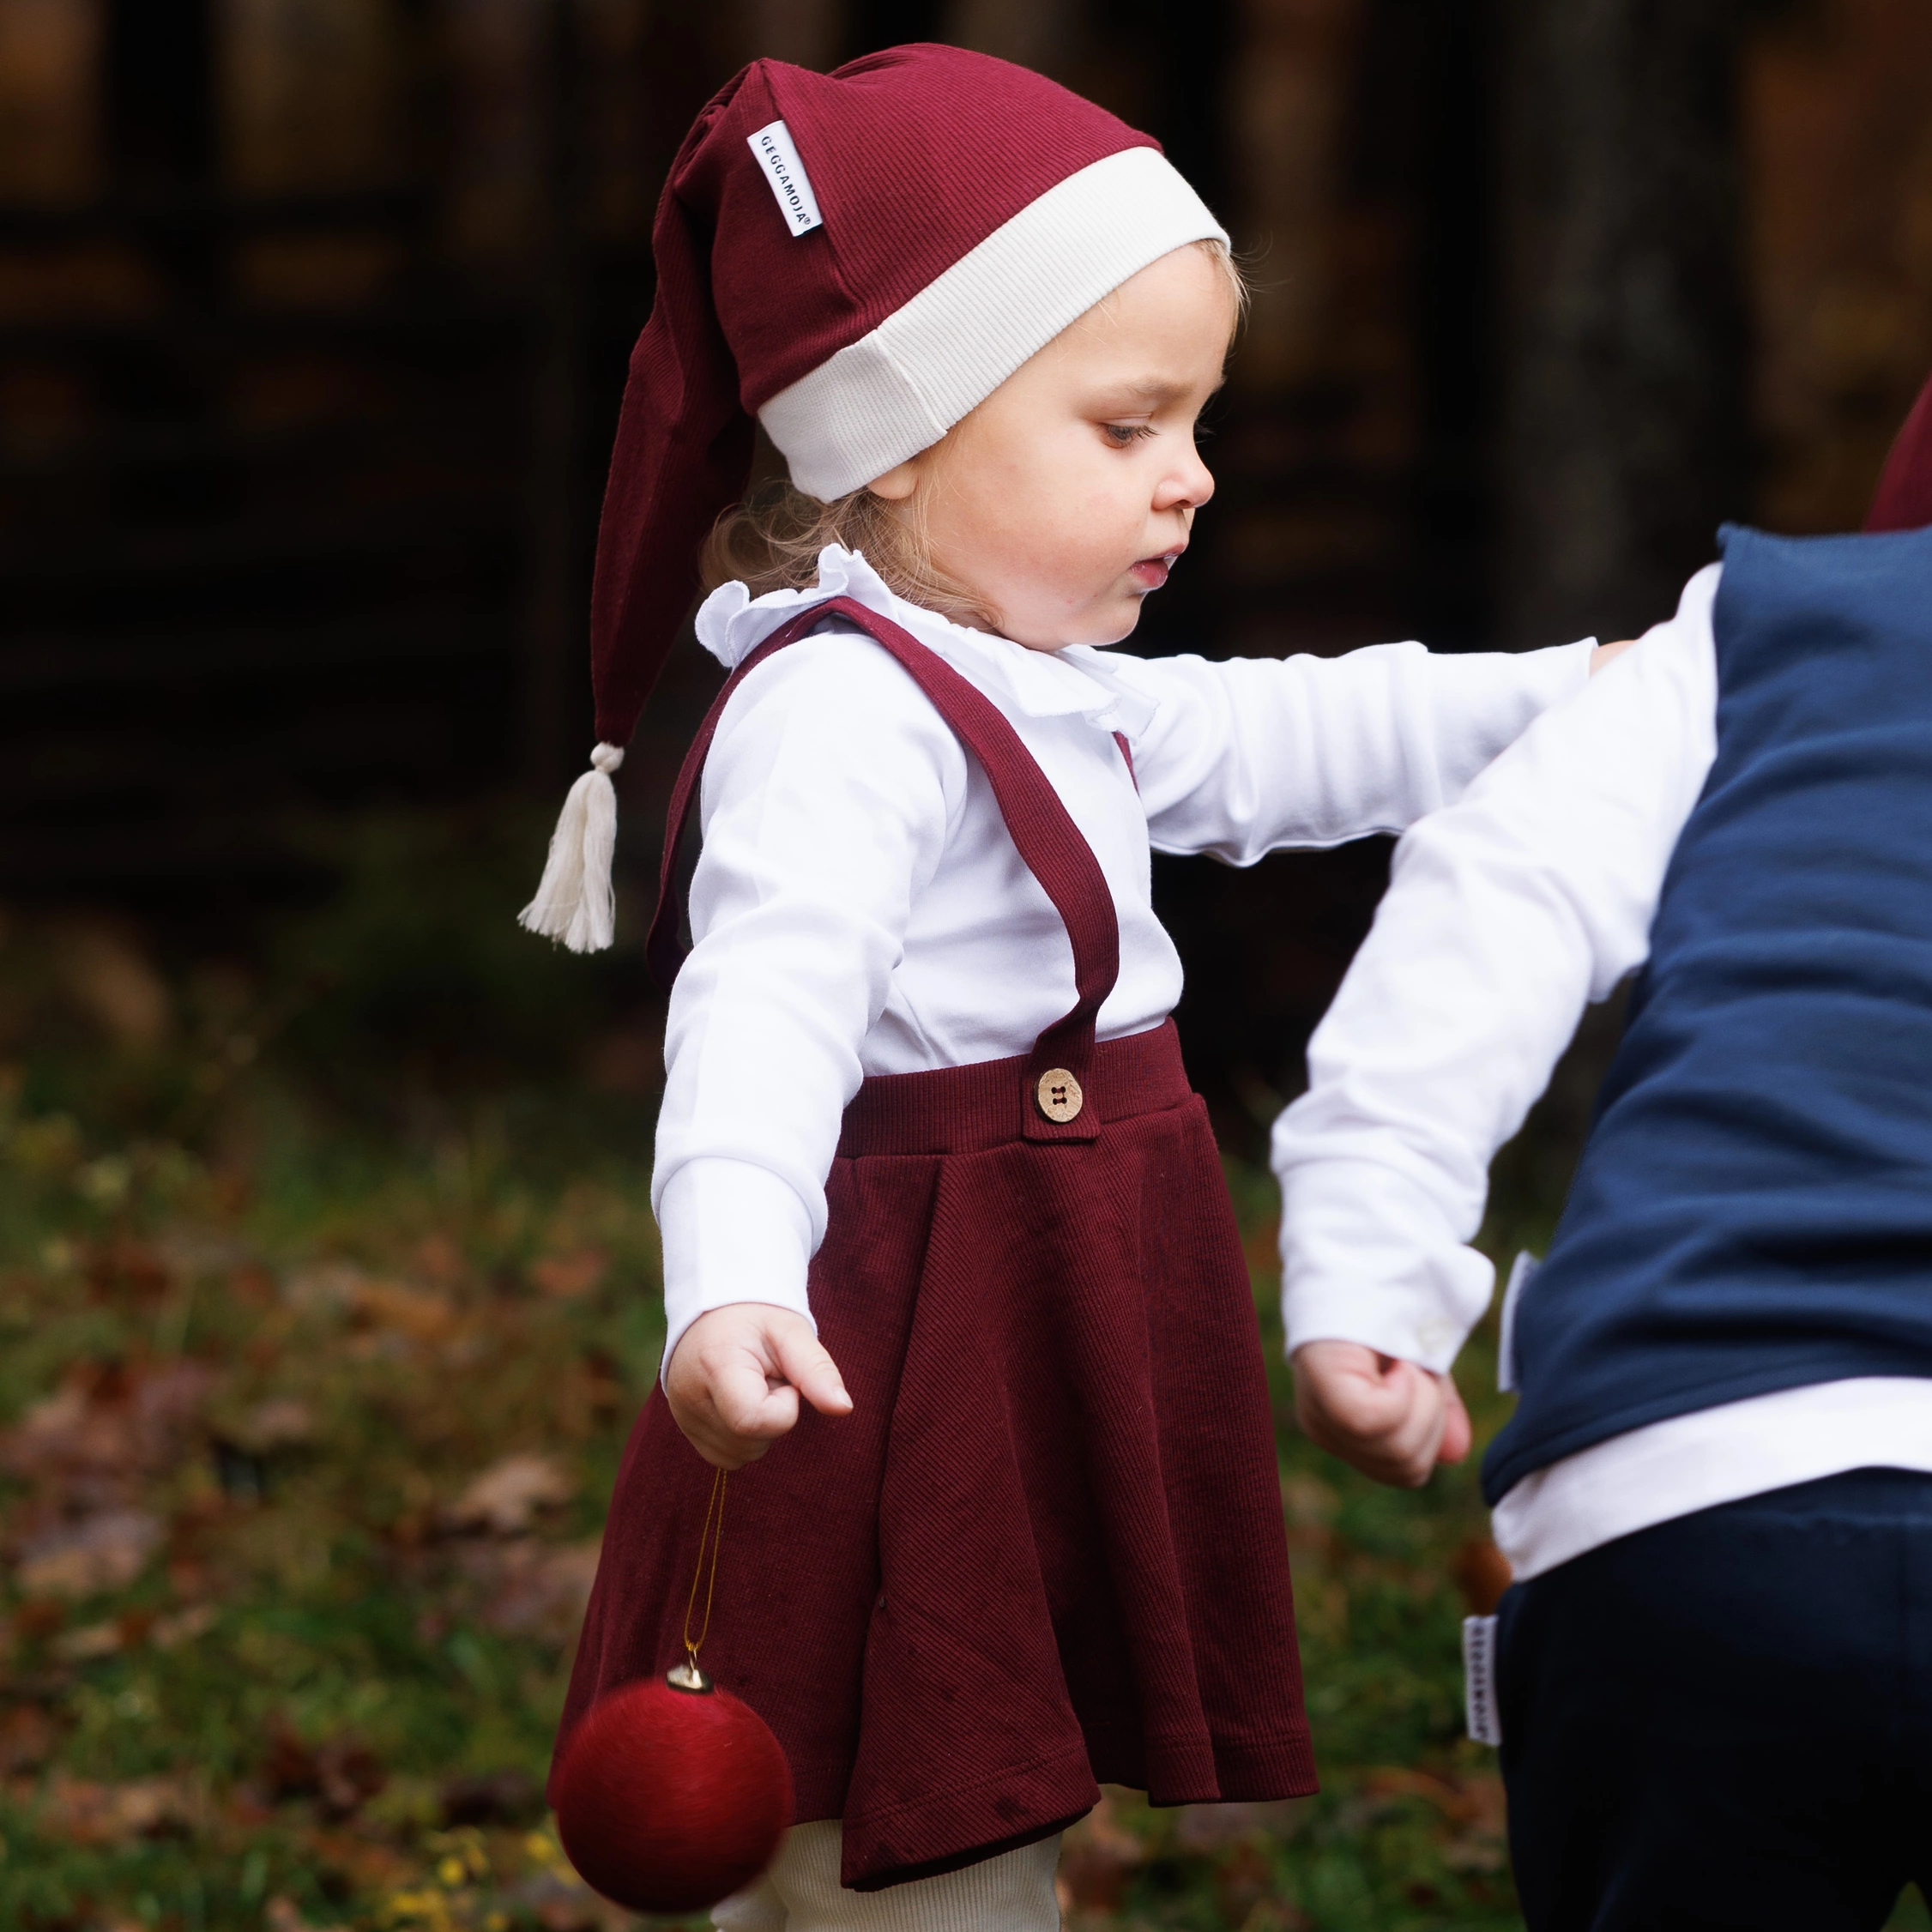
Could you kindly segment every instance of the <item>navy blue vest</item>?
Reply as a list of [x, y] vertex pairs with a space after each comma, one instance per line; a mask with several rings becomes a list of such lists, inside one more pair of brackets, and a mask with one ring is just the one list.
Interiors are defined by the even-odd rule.
[[1732, 528], [1714, 614], [1718, 687], [1717, 759], [1675, 853], [1616, 1058], [1549, 1255], [1516, 1309], [1513, 1338], [1520, 1405], [1485, 1458], [1484, 1489], [1492, 1502], [1536, 1469], [1627, 1429], [1754, 1395], [1855, 1375], [1932, 1375], [1932, 532], [1793, 540]]

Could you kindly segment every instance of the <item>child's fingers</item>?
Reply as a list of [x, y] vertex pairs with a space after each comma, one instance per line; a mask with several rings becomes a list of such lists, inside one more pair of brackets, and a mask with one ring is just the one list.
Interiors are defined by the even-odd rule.
[[697, 1416], [679, 1412], [676, 1417], [681, 1432], [705, 1461], [728, 1472], [735, 1472], [762, 1457], [770, 1446], [770, 1440], [742, 1437], [725, 1428], [714, 1415], [708, 1413]]
[[800, 1323], [777, 1329], [770, 1337], [780, 1372], [787, 1382], [819, 1412], [837, 1416], [851, 1413], [854, 1404], [831, 1355]]
[[730, 1305], [702, 1316], [687, 1330], [668, 1367], [664, 1386], [675, 1422], [692, 1445], [713, 1465], [733, 1470], [763, 1455], [770, 1442], [794, 1428], [800, 1413], [800, 1395], [827, 1415], [847, 1415], [854, 1406], [835, 1363], [812, 1335], [809, 1323], [792, 1311], [755, 1305]]
[[1412, 1405], [1416, 1391], [1404, 1372], [1408, 1366], [1360, 1344], [1332, 1341], [1310, 1343], [1296, 1352], [1295, 1361], [1297, 1387], [1325, 1421], [1351, 1434], [1378, 1438], [1400, 1427]]
[[734, 1349], [709, 1365], [710, 1404], [722, 1427], [736, 1436], [767, 1440], [788, 1430], [798, 1418], [798, 1394], [788, 1382], [776, 1380], [759, 1355], [748, 1348]]
[[1473, 1445], [1473, 1429], [1469, 1416], [1452, 1377], [1446, 1375], [1440, 1378], [1446, 1403], [1444, 1424], [1440, 1443], [1435, 1458], [1441, 1463], [1458, 1463], [1467, 1457]]
[[1399, 1361], [1391, 1363], [1385, 1383], [1388, 1392], [1399, 1404], [1398, 1412], [1381, 1440], [1382, 1479], [1406, 1487], [1417, 1487], [1428, 1480], [1436, 1461], [1445, 1422], [1445, 1404], [1440, 1380], [1410, 1362]]
[[1304, 1345], [1295, 1355], [1298, 1414], [1305, 1432], [1319, 1445], [1380, 1482], [1412, 1488], [1425, 1482], [1434, 1464], [1446, 1425], [1446, 1400], [1439, 1380], [1412, 1363], [1383, 1355], [1361, 1344], [1326, 1340]]

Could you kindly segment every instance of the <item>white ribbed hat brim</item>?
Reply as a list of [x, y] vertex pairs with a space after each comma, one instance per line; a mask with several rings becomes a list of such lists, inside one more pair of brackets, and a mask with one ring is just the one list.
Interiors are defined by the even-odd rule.
[[1188, 183], [1156, 149], [1139, 146], [1115, 153], [1072, 174], [1029, 203], [867, 335], [766, 402], [758, 414], [800, 490], [826, 501], [854, 492], [935, 443], [1040, 348], [1143, 268], [1187, 243], [1228, 237]]

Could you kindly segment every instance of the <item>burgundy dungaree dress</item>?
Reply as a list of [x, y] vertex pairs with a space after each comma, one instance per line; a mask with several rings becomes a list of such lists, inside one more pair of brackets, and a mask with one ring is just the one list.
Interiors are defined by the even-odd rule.
[[[1101, 867], [1045, 776], [998, 708], [941, 659], [880, 615], [842, 597], [805, 611], [743, 662], [711, 710], [679, 777], [667, 840], [666, 880], [719, 715], [733, 688], [762, 659], [835, 614], [875, 638], [911, 674], [986, 772], [1017, 848], [1066, 922], [1079, 998], [1023, 1058], [866, 1079], [848, 1110], [828, 1184], [829, 1230], [808, 1275], [812, 1308], [855, 1404], [842, 1420], [805, 1410], [797, 1427], [730, 1482], [706, 1669], [771, 1724], [791, 1761], [800, 1819], [843, 1818], [843, 1881], [867, 1890], [952, 1869], [1049, 1834], [1093, 1806], [1098, 1779], [1146, 1789], [1156, 1803], [1288, 1797], [1313, 1790], [1269, 1403], [1249, 1279], [1204, 1108], [1187, 1084], [1173, 1024], [1096, 1045], [1094, 1019], [1118, 972], [1118, 921]], [[641, 1413], [621, 1467], [563, 1721], [563, 1733], [601, 1694], [675, 1663], [713, 1470], [683, 1439], [659, 1391]], [[678, 893], [664, 892], [653, 950], [674, 971]]]

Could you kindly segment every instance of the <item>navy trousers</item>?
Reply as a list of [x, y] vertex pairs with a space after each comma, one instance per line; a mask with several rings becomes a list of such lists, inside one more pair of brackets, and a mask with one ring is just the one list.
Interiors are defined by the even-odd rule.
[[1512, 1862], [1530, 1932], [1666, 1932], [1713, 1928], [1824, 1932], [1881, 1928], [1907, 1881], [1932, 1886], [1932, 1476], [1869, 1469], [1773, 1492], [1658, 1525], [1599, 1548], [1507, 1592], [1499, 1609], [1496, 1670]]

